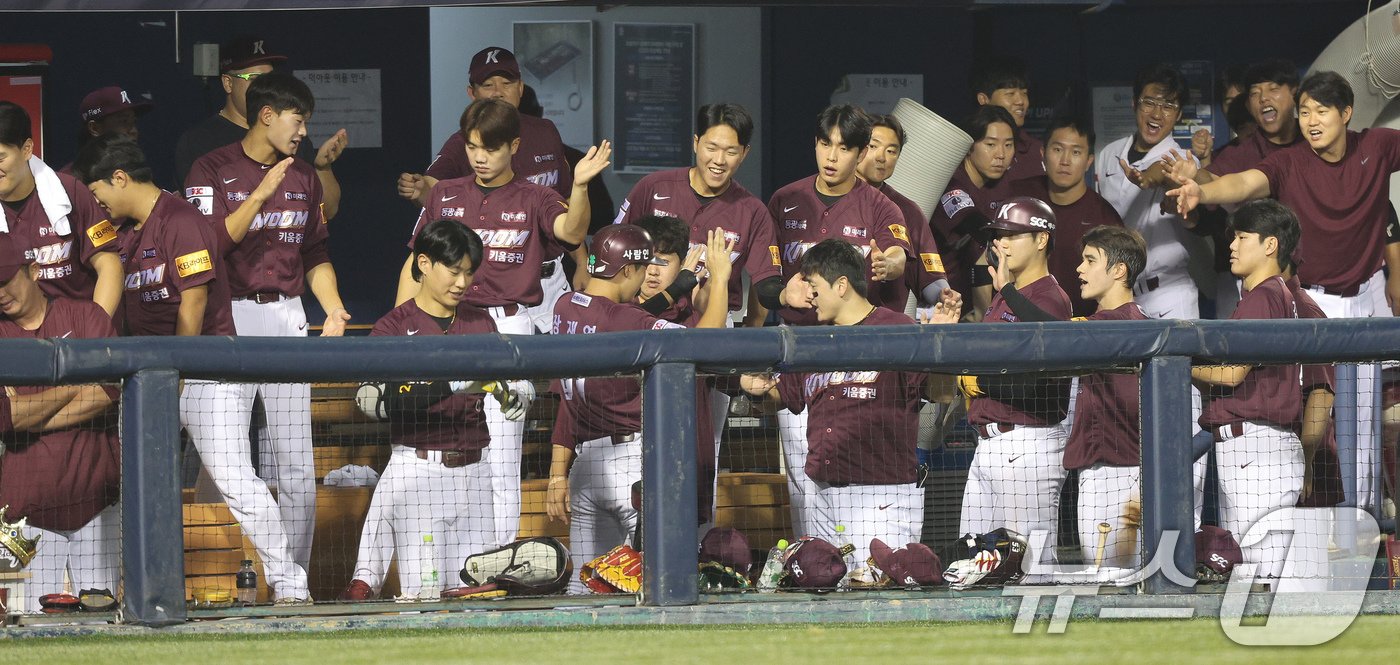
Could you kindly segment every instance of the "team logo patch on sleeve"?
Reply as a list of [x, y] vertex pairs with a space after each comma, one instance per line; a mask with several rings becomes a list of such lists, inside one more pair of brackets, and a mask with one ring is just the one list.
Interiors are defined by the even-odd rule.
[[925, 271], [929, 273], [946, 273], [941, 257], [938, 253], [920, 253], [919, 256], [923, 264]]
[[94, 247], [100, 247], [116, 238], [117, 234], [115, 229], [109, 220], [104, 220], [88, 228], [86, 232], [91, 242]]
[[889, 228], [894, 238], [905, 242], [909, 242], [905, 225], [895, 224], [891, 224]]
[[959, 210], [975, 206], [972, 198], [965, 191], [958, 189], [954, 189], [945, 193], [940, 200], [945, 215], [950, 218], [954, 217]]
[[779, 248], [775, 245], [769, 245], [768, 249], [770, 253], [772, 265], [780, 267], [781, 265], [781, 258]]
[[175, 265], [177, 273], [180, 277], [185, 277], [207, 271], [212, 269], [212, 261], [208, 250], [200, 250], [200, 251], [184, 255], [175, 259]]
[[213, 188], [206, 186], [200, 186], [198, 187], [190, 187], [185, 189], [185, 196], [188, 202], [198, 208], [201, 213], [205, 215], [212, 215], [212, 204], [214, 196]]

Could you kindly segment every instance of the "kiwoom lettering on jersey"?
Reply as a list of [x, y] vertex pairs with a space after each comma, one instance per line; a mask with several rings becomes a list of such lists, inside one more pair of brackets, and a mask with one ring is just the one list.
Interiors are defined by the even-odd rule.
[[249, 228], [250, 231], [265, 228], [273, 229], [304, 228], [309, 217], [308, 211], [289, 211], [260, 212], [255, 218]]
[[127, 274], [125, 280], [125, 286], [126, 290], [139, 290], [145, 287], [162, 283], [164, 278], [165, 264], [161, 264], [150, 268], [141, 269]]
[[68, 261], [71, 255], [72, 241], [64, 241], [64, 242], [47, 245], [25, 251], [26, 258], [41, 265], [49, 265]]

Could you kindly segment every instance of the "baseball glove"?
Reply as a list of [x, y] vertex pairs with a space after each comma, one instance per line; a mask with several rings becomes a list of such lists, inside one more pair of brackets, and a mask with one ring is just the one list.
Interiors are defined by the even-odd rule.
[[699, 563], [699, 587], [702, 592], [746, 590], [752, 586], [747, 577], [732, 567], [713, 561]]
[[[966, 557], [951, 563], [944, 572], [944, 578], [953, 590], [963, 590], [975, 586], [996, 586], [1018, 582], [1024, 575], [1021, 564], [1028, 547], [1026, 538], [1004, 527], [982, 535], [966, 534], [960, 541], [966, 552]], [[951, 551], [956, 551], [956, 543]]]
[[614, 548], [607, 553], [585, 564], [580, 572], [580, 578], [594, 593], [634, 593], [639, 592], [642, 572], [642, 554], [625, 544]]

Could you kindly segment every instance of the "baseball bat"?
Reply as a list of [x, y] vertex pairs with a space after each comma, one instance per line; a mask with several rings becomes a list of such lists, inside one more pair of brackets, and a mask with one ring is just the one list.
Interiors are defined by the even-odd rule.
[[1111, 525], [1107, 522], [1100, 522], [1098, 525], [1098, 545], [1094, 568], [1096, 570], [1100, 569], [1105, 558], [1108, 536], [1112, 529]]

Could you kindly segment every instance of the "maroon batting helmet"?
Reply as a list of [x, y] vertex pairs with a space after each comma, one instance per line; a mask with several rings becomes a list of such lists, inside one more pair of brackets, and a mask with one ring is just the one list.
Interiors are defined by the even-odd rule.
[[641, 227], [631, 224], [614, 224], [601, 229], [593, 236], [588, 270], [591, 276], [609, 278], [616, 276], [625, 265], [638, 264], [668, 265], [666, 261], [653, 255], [653, 244], [650, 235]]
[[1056, 217], [1049, 205], [1038, 199], [1031, 197], [1015, 197], [1001, 203], [998, 207], [996, 215], [987, 228], [1016, 233], [1053, 232], [1056, 226]]

